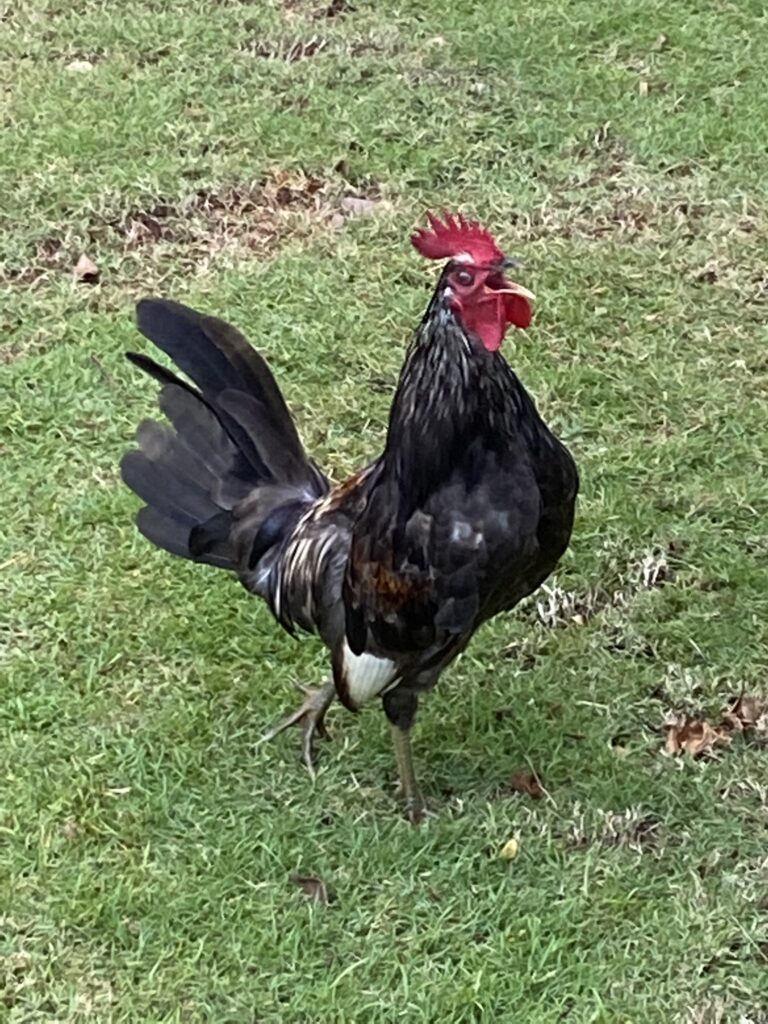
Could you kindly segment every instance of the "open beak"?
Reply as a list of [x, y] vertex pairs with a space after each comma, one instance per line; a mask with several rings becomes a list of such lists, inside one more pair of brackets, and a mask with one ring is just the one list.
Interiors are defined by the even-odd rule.
[[509, 294], [520, 296], [526, 299], [532, 304], [535, 299], [535, 294], [528, 289], [518, 283], [509, 281], [504, 277], [504, 286], [500, 289], [495, 289], [496, 293]]
[[487, 282], [484, 287], [487, 299], [496, 301], [502, 305], [506, 322], [520, 328], [526, 328], [530, 325], [532, 318], [532, 307], [535, 297], [532, 292], [520, 284], [510, 281], [501, 274], [497, 279], [498, 287], [489, 286]]

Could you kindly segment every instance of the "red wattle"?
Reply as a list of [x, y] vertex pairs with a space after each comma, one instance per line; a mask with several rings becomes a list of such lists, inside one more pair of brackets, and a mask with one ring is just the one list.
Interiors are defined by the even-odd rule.
[[494, 301], [484, 301], [468, 307], [462, 311], [462, 319], [466, 328], [478, 336], [484, 347], [489, 351], [493, 352], [501, 348], [506, 330], [508, 325], [506, 312], [500, 296]]
[[507, 322], [519, 328], [527, 328], [530, 324], [532, 320], [532, 307], [529, 299], [522, 295], [510, 292], [503, 293], [504, 309], [504, 314]]

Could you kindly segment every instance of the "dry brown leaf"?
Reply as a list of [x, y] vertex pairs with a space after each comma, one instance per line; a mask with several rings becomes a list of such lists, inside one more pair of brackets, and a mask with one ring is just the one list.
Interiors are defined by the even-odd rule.
[[318, 877], [295, 874], [291, 876], [291, 881], [303, 891], [312, 902], [328, 905], [332, 901], [333, 897], [324, 881]]
[[665, 750], [671, 756], [683, 753], [694, 757], [711, 754], [716, 747], [728, 744], [731, 738], [728, 730], [721, 726], [716, 728], [706, 720], [700, 721], [683, 714], [676, 721], [666, 724], [667, 731]]
[[741, 732], [745, 731], [745, 725], [741, 718], [731, 710], [729, 710], [724, 713], [722, 722], [724, 727], [734, 732]]
[[510, 789], [515, 792], [527, 795], [536, 800], [542, 799], [544, 795], [544, 791], [540, 779], [535, 773], [525, 770], [520, 770], [511, 779], [509, 783]]
[[92, 284], [97, 282], [100, 274], [99, 267], [83, 252], [74, 268], [73, 273], [76, 282]]
[[755, 696], [743, 693], [735, 698], [723, 713], [720, 723], [716, 726], [705, 720], [697, 720], [686, 714], [673, 714], [663, 723], [666, 729], [665, 752], [672, 756], [683, 753], [695, 756], [712, 754], [716, 747], [728, 745], [736, 733], [768, 733], [768, 705]]
[[724, 716], [728, 721], [732, 720], [736, 729], [741, 730], [749, 730], [757, 727], [766, 709], [756, 697], [742, 693], [733, 703]]

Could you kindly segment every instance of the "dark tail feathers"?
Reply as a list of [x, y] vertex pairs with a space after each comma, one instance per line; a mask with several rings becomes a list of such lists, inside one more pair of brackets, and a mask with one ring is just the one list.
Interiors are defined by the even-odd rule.
[[137, 516], [138, 529], [154, 544], [179, 556], [225, 568], [236, 567], [231, 535], [234, 507], [261, 487], [265, 487], [265, 513], [283, 500], [309, 502], [328, 491], [327, 480], [305, 453], [288, 408], [265, 361], [233, 326], [169, 300], [143, 299], [137, 306], [138, 329], [170, 358], [191, 379], [196, 388], [144, 355], [129, 353], [127, 358], [162, 384], [158, 403], [174, 429], [146, 419], [137, 431], [138, 449], [127, 453], [120, 464], [124, 482], [146, 503]]

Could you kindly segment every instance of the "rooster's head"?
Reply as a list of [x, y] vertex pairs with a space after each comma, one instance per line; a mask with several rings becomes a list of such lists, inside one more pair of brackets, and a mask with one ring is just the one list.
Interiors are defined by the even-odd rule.
[[531, 321], [533, 294], [522, 286], [507, 279], [503, 271], [516, 264], [507, 259], [488, 230], [460, 215], [443, 214], [443, 221], [428, 213], [429, 227], [416, 230], [410, 241], [423, 256], [432, 259], [449, 259], [438, 284], [440, 301], [450, 309], [468, 332], [476, 336], [488, 351], [499, 350], [509, 325], [527, 329]]

